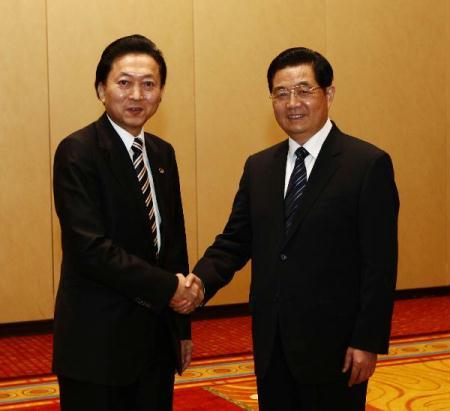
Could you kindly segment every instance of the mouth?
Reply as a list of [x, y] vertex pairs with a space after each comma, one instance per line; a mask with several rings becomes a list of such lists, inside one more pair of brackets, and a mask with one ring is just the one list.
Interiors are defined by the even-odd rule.
[[144, 110], [140, 107], [131, 107], [127, 108], [127, 111], [133, 114], [138, 114], [142, 112]]
[[299, 120], [305, 117], [305, 114], [288, 114], [288, 116], [287, 116], [289, 120]]

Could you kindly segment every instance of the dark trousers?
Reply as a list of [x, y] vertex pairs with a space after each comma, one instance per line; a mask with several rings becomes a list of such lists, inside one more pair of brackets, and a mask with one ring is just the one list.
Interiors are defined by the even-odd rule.
[[160, 326], [158, 333], [157, 349], [152, 357], [145, 366], [137, 381], [125, 386], [109, 386], [71, 379], [58, 374], [58, 380], [60, 388], [60, 395], [61, 411], [172, 411], [172, 406], [175, 364], [175, 358], [170, 340], [165, 326]]
[[367, 386], [367, 382], [349, 387], [347, 385], [347, 378], [344, 378], [338, 382], [319, 384], [300, 384], [294, 378], [287, 365], [279, 335], [277, 334], [269, 366], [263, 378], [257, 378], [257, 383], [259, 407], [260, 411], [353, 411], [364, 411], [365, 407]]

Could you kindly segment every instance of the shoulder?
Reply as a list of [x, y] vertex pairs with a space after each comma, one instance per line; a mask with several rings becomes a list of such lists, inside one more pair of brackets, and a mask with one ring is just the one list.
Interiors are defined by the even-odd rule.
[[384, 150], [369, 142], [360, 138], [348, 135], [344, 135], [344, 148], [352, 152], [359, 153], [365, 155], [369, 157], [376, 157], [381, 156], [387, 154]]
[[394, 179], [394, 167], [390, 155], [384, 150], [369, 142], [357, 137], [342, 133], [338, 130], [337, 134], [330, 134], [330, 137], [335, 138], [335, 147], [338, 147], [336, 151], [338, 155], [337, 158], [342, 170], [346, 175], [360, 178], [360, 181], [366, 181], [367, 179], [375, 178], [379, 181], [390, 181]]
[[357, 152], [371, 156], [378, 156], [387, 153], [380, 148], [373, 144], [361, 138], [350, 135], [343, 132], [338, 128], [333, 121], [333, 126], [328, 137], [328, 138], [336, 140], [341, 146], [344, 151]]
[[359, 163], [371, 163], [381, 158], [391, 159], [389, 155], [386, 151], [370, 142], [358, 137], [353, 136], [342, 132], [334, 125], [332, 130], [330, 133], [329, 138], [336, 140], [336, 144], [340, 149], [344, 159]]
[[92, 150], [95, 145], [96, 135], [97, 134], [96, 127], [96, 123], [94, 122], [70, 134], [61, 140], [56, 150], [55, 154], [55, 158], [71, 153], [77, 153], [81, 154], [86, 153]]
[[286, 158], [288, 150], [288, 139], [262, 150], [255, 153], [249, 156], [246, 163], [255, 164], [264, 163], [275, 159], [280, 156]]

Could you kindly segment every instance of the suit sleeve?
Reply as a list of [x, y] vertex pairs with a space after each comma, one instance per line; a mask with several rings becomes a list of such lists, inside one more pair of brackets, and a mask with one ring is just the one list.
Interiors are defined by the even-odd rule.
[[99, 174], [94, 156], [101, 154], [93, 151], [89, 143], [73, 138], [66, 138], [59, 146], [55, 154], [54, 167], [54, 191], [55, 207], [61, 224], [63, 252], [63, 267], [71, 267], [72, 272], [65, 277], [72, 277], [76, 274], [104, 286], [110, 287], [136, 301], [145, 301], [148, 307], [157, 312], [166, 306], [177, 288], [178, 280], [173, 274], [150, 264], [146, 261], [128, 252], [113, 242], [109, 235], [101, 202]]
[[361, 254], [360, 308], [351, 342], [352, 347], [376, 353], [387, 353], [388, 349], [397, 271], [397, 225], [399, 202], [391, 159], [384, 153], [373, 161], [366, 174], [360, 196], [358, 216], [359, 235]]
[[218, 235], [213, 243], [206, 251], [204, 255], [194, 267], [193, 272], [201, 278], [206, 288], [206, 295], [205, 300], [209, 300], [218, 290], [230, 282], [236, 272], [244, 266], [251, 256], [252, 234], [249, 205], [249, 160], [247, 160], [240, 182], [238, 191], [235, 197], [230, 215], [222, 234]]

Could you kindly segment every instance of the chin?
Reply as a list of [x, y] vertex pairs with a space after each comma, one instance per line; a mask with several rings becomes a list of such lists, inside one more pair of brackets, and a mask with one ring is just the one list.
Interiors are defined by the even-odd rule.
[[306, 132], [306, 130], [302, 129], [290, 129], [288, 133], [289, 135], [300, 136], [304, 135]]

